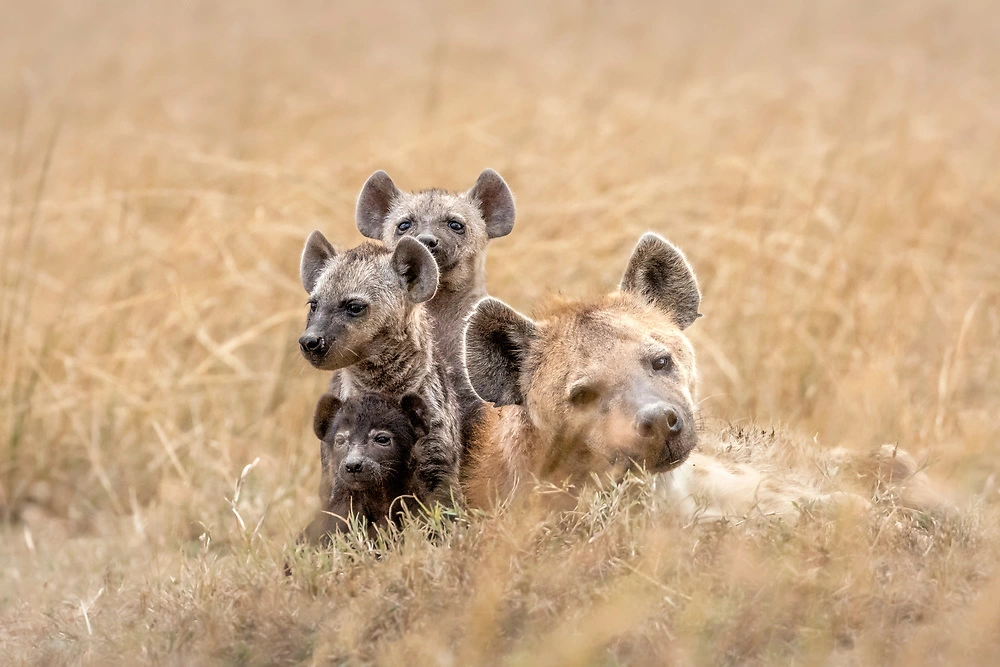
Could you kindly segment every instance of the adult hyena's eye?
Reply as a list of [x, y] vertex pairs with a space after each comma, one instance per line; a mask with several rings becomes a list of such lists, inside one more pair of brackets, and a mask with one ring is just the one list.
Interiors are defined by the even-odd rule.
[[317, 302], [311, 299], [308, 303], [309, 311], [310, 313], [314, 313], [316, 310], [317, 306]]
[[669, 372], [673, 366], [673, 362], [670, 355], [662, 355], [654, 358], [651, 362], [652, 369], [656, 372]]
[[577, 407], [583, 407], [592, 403], [599, 398], [599, 393], [595, 387], [589, 385], [581, 384], [575, 386], [570, 390], [569, 399], [572, 404]]
[[397, 231], [400, 235], [404, 233], [411, 228], [413, 224], [412, 221], [407, 219], [402, 221], [397, 224]]
[[465, 225], [461, 222], [457, 220], [450, 220], [448, 223], [448, 227], [453, 231], [460, 234], [464, 233], [465, 229]]

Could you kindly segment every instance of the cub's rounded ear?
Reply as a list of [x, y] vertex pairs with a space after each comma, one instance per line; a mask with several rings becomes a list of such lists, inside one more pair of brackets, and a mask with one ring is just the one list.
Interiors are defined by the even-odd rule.
[[467, 197], [477, 204], [485, 222], [487, 233], [489, 238], [503, 237], [511, 232], [515, 222], [515, 206], [512, 192], [501, 176], [495, 171], [491, 169], [485, 169], [480, 175], [472, 189], [467, 193]]
[[321, 396], [316, 406], [313, 419], [313, 426], [315, 435], [321, 440], [325, 439], [334, 419], [342, 406], [342, 402], [337, 396], [328, 393]]
[[416, 435], [417, 439], [424, 437], [429, 433], [429, 422], [427, 406], [423, 398], [416, 394], [408, 393], [403, 396], [401, 400], [401, 407]]
[[325, 268], [329, 260], [336, 256], [336, 251], [330, 243], [320, 231], [314, 230], [309, 236], [306, 241], [300, 262], [300, 276], [306, 292], [312, 292], [319, 277]]
[[397, 244], [392, 254], [391, 263], [393, 269], [399, 277], [401, 284], [407, 293], [407, 298], [413, 303], [421, 303], [432, 298], [436, 292], [439, 276], [439, 270], [432, 254], [422, 243], [411, 237], [402, 237]]
[[382, 239], [385, 219], [395, 199], [401, 193], [385, 171], [379, 170], [371, 175], [363, 186], [356, 205], [356, 224], [358, 229], [364, 236], [374, 239]]
[[479, 302], [468, 318], [465, 332], [464, 359], [467, 376], [473, 389], [480, 398], [497, 406], [520, 404], [525, 399], [521, 387], [521, 376], [531, 343], [536, 333], [536, 324], [499, 300], [488, 297]]
[[633, 252], [620, 285], [622, 291], [636, 294], [652, 305], [666, 312], [680, 329], [685, 329], [702, 315], [698, 312], [701, 297], [695, 275], [684, 255], [679, 249], [655, 233], [646, 233], [640, 239]]

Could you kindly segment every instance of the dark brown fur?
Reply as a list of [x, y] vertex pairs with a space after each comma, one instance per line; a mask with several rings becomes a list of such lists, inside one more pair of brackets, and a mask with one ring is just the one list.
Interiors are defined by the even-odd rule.
[[378, 394], [364, 394], [353, 397], [344, 402], [332, 394], [326, 394], [318, 402], [314, 419], [314, 431], [321, 441], [321, 460], [324, 479], [333, 482], [321, 488], [321, 509], [300, 538], [315, 545], [328, 542], [330, 534], [348, 530], [352, 516], [363, 519], [370, 537], [374, 537], [377, 529], [386, 527], [390, 521], [398, 523], [403, 506], [401, 498], [406, 495], [411, 469], [411, 457], [415, 442], [427, 434], [426, 407], [419, 395], [407, 394], [400, 402]]

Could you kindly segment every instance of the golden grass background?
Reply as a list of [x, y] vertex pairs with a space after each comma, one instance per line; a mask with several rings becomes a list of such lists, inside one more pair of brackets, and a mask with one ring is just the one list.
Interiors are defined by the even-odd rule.
[[[793, 659], [837, 663], [988, 662], [1000, 656], [995, 476], [1000, 467], [1000, 14], [995, 2], [627, 3], [24, 2], [0, 1], [0, 432], [0, 652], [14, 662], [305, 663], [376, 661], [442, 664], [786, 663]], [[703, 409], [718, 420], [776, 424], [824, 446], [896, 443], [930, 462], [929, 471], [968, 508], [961, 518], [940, 521], [886, 510], [867, 527], [840, 521], [690, 529], [651, 509], [643, 486], [604, 494], [569, 517], [461, 518], [428, 543], [418, 527], [380, 559], [364, 548], [298, 558], [290, 579], [280, 573], [292, 539], [317, 504], [318, 457], [309, 417], [326, 378], [302, 362], [295, 345], [306, 309], [296, 267], [303, 238], [315, 227], [345, 247], [361, 240], [352, 223], [355, 198], [369, 172], [385, 168], [402, 188], [466, 189], [486, 165], [500, 170], [515, 192], [519, 213], [513, 234], [490, 245], [490, 292], [524, 310], [553, 290], [576, 296], [615, 286], [633, 242], [646, 230], [658, 231], [685, 249], [702, 281], [704, 317], [690, 331], [701, 361]], [[234, 482], [257, 456], [234, 504]]]

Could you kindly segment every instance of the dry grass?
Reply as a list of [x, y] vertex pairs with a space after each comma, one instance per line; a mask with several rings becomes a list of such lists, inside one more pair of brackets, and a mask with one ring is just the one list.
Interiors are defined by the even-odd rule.
[[[376, 661], [443, 664], [787, 663], [994, 663], [1000, 656], [997, 490], [1000, 446], [1000, 14], [995, 2], [768, 3], [400, 3], [395, 6], [315, 2], [6, 2], [0, 3], [0, 427], [0, 655], [5, 663], [288, 663]], [[490, 291], [524, 310], [550, 289], [578, 295], [612, 287], [638, 234], [653, 228], [685, 248], [702, 280], [705, 316], [691, 330], [702, 363], [704, 410], [722, 421], [776, 423], [824, 446], [896, 443], [923, 457], [967, 509], [943, 520], [878, 505], [866, 522], [805, 516], [796, 526], [758, 521], [688, 528], [651, 502], [648, 481], [597, 495], [565, 517], [519, 512], [410, 525], [381, 552], [345, 542], [327, 554], [292, 554], [289, 543], [317, 505], [318, 447], [309, 431], [311, 409], [326, 379], [301, 361], [294, 346], [306, 307], [296, 276], [300, 245], [313, 227], [346, 245], [354, 243], [353, 200], [368, 173], [383, 167], [404, 187], [468, 188], [484, 165], [500, 169], [519, 198], [516, 231], [490, 248]], [[255, 458], [238, 494], [233, 484]]]

